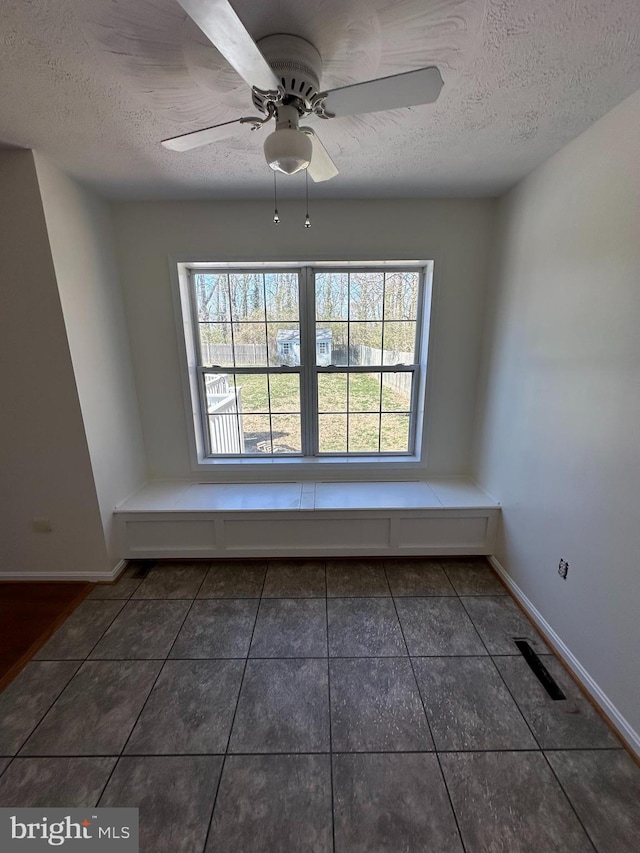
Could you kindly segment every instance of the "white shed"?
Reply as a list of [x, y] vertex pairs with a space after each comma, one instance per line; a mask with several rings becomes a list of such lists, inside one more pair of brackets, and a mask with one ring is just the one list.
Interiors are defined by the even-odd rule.
[[[277, 333], [276, 341], [278, 354], [285, 364], [300, 364], [300, 333], [298, 329], [280, 329]], [[331, 365], [332, 347], [332, 330], [319, 328], [316, 332], [316, 363], [321, 366]]]

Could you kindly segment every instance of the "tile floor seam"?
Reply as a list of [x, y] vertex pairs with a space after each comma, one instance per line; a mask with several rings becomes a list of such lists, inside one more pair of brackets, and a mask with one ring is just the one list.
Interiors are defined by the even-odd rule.
[[94, 601], [86, 597], [81, 603], [65, 620], [56, 630], [31, 660], [35, 662], [42, 660], [54, 661], [57, 660], [78, 660], [87, 661], [89, 657], [103, 637], [123, 611], [127, 604], [127, 600], [119, 599], [114, 600], [122, 602], [120, 607], [111, 620], [105, 627], [103, 631], [89, 651], [86, 657], [82, 658], [41, 658], [37, 656], [62, 630], [68, 623], [72, 616], [75, 615], [85, 602], [89, 601], [98, 605], [112, 602], [109, 600], [98, 600]]
[[264, 574], [262, 587], [259, 602], [255, 614], [253, 626], [246, 653], [242, 676], [240, 682], [233, 715], [229, 729], [225, 751], [223, 756], [217, 785], [213, 800], [212, 807], [207, 829], [204, 840], [201, 853], [205, 853], [208, 843], [213, 823], [217, 801], [223, 777], [234, 727], [239, 704], [248, 664], [250, 651], [258, 618], [258, 614], [260, 609], [260, 603], [262, 599], [269, 569], [267, 564]]
[[488, 656], [492, 656], [472, 617], [465, 606], [462, 596], [456, 592], [456, 596], [465, 614], [469, 620], [476, 634], [480, 640]]
[[91, 655], [101, 641], [125, 609], [130, 599], [125, 600], [122, 606], [111, 621], [106, 627], [96, 642], [91, 648], [85, 658], [83, 659], [85, 663], [89, 660]]
[[[158, 658], [152, 659], [163, 661], [147, 695], [133, 724], [117, 758], [115, 763], [97, 800], [98, 804], [104, 794], [109, 783], [125, 752], [126, 747], [130, 740], [132, 735], [159, 680], [180, 632], [181, 631], [196, 600], [194, 596], [175, 635], [167, 654], [164, 658]], [[208, 570], [204, 575], [198, 591], [202, 585], [208, 573]]]
[[[512, 700], [517, 710], [531, 734], [539, 752], [543, 750], [533, 730], [511, 690], [506, 682], [502, 673], [496, 664], [483, 638], [474, 623], [471, 615], [467, 610], [461, 597], [459, 596], [463, 609], [472, 623], [481, 641], [494, 668], [497, 672], [508, 694]], [[505, 657], [509, 657], [507, 654]]]
[[[463, 853], [466, 853], [466, 849], [459, 824], [458, 819], [441, 764], [435, 740], [418, 680], [415, 671], [413, 660], [410, 654], [404, 631], [397, 608], [395, 597], [392, 595], [392, 599], [404, 644], [407, 651], [407, 655], [420, 701], [426, 721], [428, 729], [433, 745], [433, 752], [437, 761], [441, 777], [447, 796], [453, 817]], [[386, 564], [382, 566], [389, 586]]]
[[[480, 658], [484, 659], [497, 657], [512, 658], [519, 657], [515, 655], [503, 655], [499, 656], [472, 654], [422, 654], [403, 655], [330, 655], [330, 660], [359, 659], [382, 659], [386, 660], [397, 659], [405, 659], [409, 657], [413, 659], [450, 658], [456, 659], [461, 658]], [[325, 660], [327, 655], [306, 655], [251, 656], [249, 660], [291, 660], [304, 659]], [[151, 658], [102, 658], [85, 661], [80, 659], [80, 664], [87, 662], [112, 662], [119, 663], [141, 661], [165, 661], [169, 659], [162, 657], [155, 657]], [[240, 656], [236, 655], [225, 657], [172, 657], [170, 661], [191, 661], [200, 660], [214, 661], [245, 660], [247, 656]], [[42, 659], [34, 662], [41, 663], [73, 662], [79, 659]], [[547, 655], [547, 657], [554, 657], [554, 655]], [[621, 746], [616, 748], [625, 748]]]
[[[12, 759], [18, 757], [20, 752], [48, 714], [49, 714], [53, 707], [75, 677], [86, 660], [76, 659], [72, 659], [72, 661], [79, 660], [79, 665], [66, 683], [57, 694], [47, 709], [34, 726], [26, 737], [20, 744], [13, 756]], [[39, 663], [44, 661], [35, 661], [33, 660], [28, 663]], [[59, 662], [57, 661], [45, 661], [47, 662]]]
[[[609, 752], [617, 754], [622, 751], [616, 749], [606, 748], [602, 749], [584, 748], [578, 748], [543, 750], [523, 747], [521, 748], [505, 748], [487, 749], [483, 748], [458, 750], [454, 749], [427, 750], [421, 749], [385, 749], [381, 748], [352, 750], [342, 749], [335, 750], [331, 753], [326, 750], [280, 751], [252, 752], [248, 751], [229, 753], [232, 757], [239, 756], [252, 757], [290, 755], [330, 755], [423, 754], [432, 755], [436, 752], [444, 755], [459, 754], [519, 753], [555, 752], [562, 753], [567, 752], [600, 754]], [[85, 753], [69, 754], [31, 754], [23, 756], [0, 756], [0, 758], [18, 759], [23, 760], [39, 759], [112, 758], [146, 757], [151, 758], [182, 757], [220, 757], [226, 753], [220, 752], [172, 752], [168, 753], [146, 752], [127, 752], [125, 756], [117, 753], [93, 753], [89, 755]]]
[[555, 771], [544, 750], [540, 749], [541, 752], [544, 758], [545, 763], [550, 770], [564, 796], [589, 842], [592, 846], [595, 853], [598, 853], [598, 849], [575, 807], [572, 800], [567, 793], [559, 777]]
[[328, 603], [329, 599], [328, 594], [327, 565], [325, 560], [325, 608], [326, 630], [327, 652], [327, 679], [328, 701], [329, 733], [329, 753], [330, 775], [331, 809], [332, 835], [332, 845], [334, 853], [336, 848], [335, 837], [335, 810], [334, 787], [333, 756], [332, 723], [331, 694], [330, 656], [329, 647], [329, 626]]
[[[530, 732], [538, 748], [538, 751], [544, 756], [544, 760], [552, 775], [558, 784], [565, 798], [589, 842], [594, 849], [595, 853], [599, 853], [586, 829], [573, 804], [566, 792], [544, 752], [536, 735], [532, 727], [524, 714], [498, 666], [495, 663], [484, 640], [477, 628], [476, 629], [494, 667], [497, 671], [507, 691]], [[461, 596], [459, 596], [462, 606], [475, 628], [475, 624], [471, 615], [467, 610]], [[505, 658], [510, 656], [503, 655]]]

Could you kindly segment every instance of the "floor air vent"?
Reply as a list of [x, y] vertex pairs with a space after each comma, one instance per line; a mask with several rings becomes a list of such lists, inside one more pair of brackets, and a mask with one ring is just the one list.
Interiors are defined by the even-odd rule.
[[536, 653], [531, 647], [528, 641], [520, 639], [514, 639], [515, 644], [523, 656], [525, 660], [545, 689], [550, 697], [554, 700], [565, 700], [566, 698], [564, 694], [552, 676], [546, 668]]
[[151, 560], [138, 560], [134, 561], [130, 561], [129, 565], [133, 570], [132, 578], [136, 579], [142, 579], [146, 578], [151, 568], [155, 565], [155, 561]]

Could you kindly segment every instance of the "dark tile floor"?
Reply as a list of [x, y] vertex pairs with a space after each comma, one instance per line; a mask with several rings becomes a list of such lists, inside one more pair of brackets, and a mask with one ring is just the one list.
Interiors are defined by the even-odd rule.
[[[508, 595], [484, 560], [440, 560], [337, 561], [159, 565], [141, 582], [128, 571], [116, 585], [97, 587], [0, 696], [0, 806], [134, 806], [140, 808], [141, 850], [151, 853], [360, 853], [430, 851], [434, 853], [578, 853], [637, 853], [640, 834], [640, 771]], [[566, 700], [552, 701], [514, 645], [514, 637], [528, 639], [566, 695]]]

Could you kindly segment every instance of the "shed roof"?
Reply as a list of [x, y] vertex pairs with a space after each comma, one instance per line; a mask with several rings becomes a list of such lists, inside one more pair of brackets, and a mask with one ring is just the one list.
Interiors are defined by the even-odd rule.
[[[286, 342], [291, 343], [300, 343], [300, 334], [299, 329], [278, 329], [276, 339], [277, 343], [282, 343]], [[321, 342], [332, 341], [332, 333], [331, 329], [319, 328], [316, 331], [316, 341]]]

